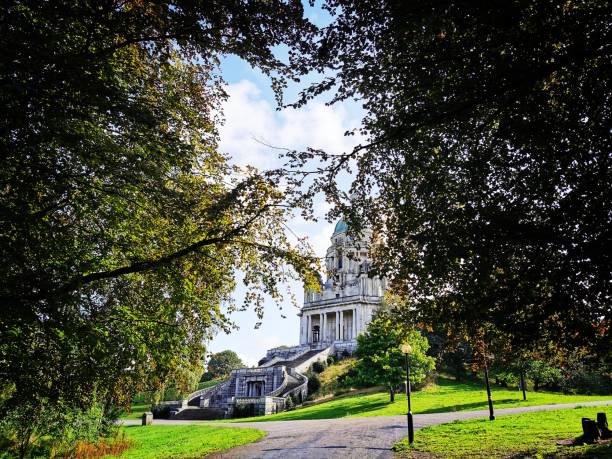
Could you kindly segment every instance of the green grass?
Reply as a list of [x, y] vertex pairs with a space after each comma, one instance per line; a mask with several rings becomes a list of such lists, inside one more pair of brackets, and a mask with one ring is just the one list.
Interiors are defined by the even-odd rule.
[[[248, 418], [249, 421], [320, 419], [351, 417], [362, 417], [406, 414], [406, 404], [406, 397], [402, 394], [396, 395], [395, 402], [390, 403], [388, 393], [381, 392], [377, 393], [342, 397], [321, 404], [264, 417]], [[447, 378], [439, 377], [438, 384], [413, 393], [412, 404], [413, 413], [430, 413], [454, 411], [467, 411], [487, 408], [486, 392], [482, 384], [471, 382], [459, 383]], [[567, 395], [554, 393], [540, 392], [528, 392], [526, 401], [522, 401], [521, 393], [517, 389], [492, 388], [492, 395], [495, 407], [502, 408], [599, 400], [612, 400], [612, 396]], [[247, 419], [238, 419], [231, 422], [241, 422]]]
[[143, 413], [150, 410], [150, 404], [146, 403], [140, 403], [131, 405], [131, 413], [124, 413], [119, 419], [141, 419]]
[[599, 445], [571, 446], [557, 446], [556, 441], [574, 439], [581, 434], [581, 417], [587, 417], [595, 420], [597, 412], [606, 411], [609, 417], [612, 413], [609, 407], [583, 407], [585, 408], [565, 409], [501, 416], [494, 421], [480, 419], [474, 420], [458, 421], [442, 425], [424, 428], [415, 432], [415, 441], [412, 448], [408, 445], [407, 438], [396, 444], [395, 448], [401, 457], [417, 458], [421, 459], [430, 458], [469, 458], [473, 459], [484, 458], [530, 457], [545, 458], [612, 458], [612, 443]]
[[216, 378], [218, 379], [214, 379], [207, 381], [198, 383], [197, 390], [208, 388], [216, 385], [226, 380], [226, 378]]
[[321, 383], [321, 386], [317, 394], [320, 395], [332, 394], [338, 392], [350, 389], [340, 382], [341, 377], [345, 375], [349, 370], [355, 366], [357, 362], [357, 358], [344, 358], [338, 362], [328, 366], [323, 372], [318, 375]]
[[223, 450], [259, 440], [267, 434], [262, 431], [248, 428], [229, 428], [195, 425], [183, 425], [177, 426], [161, 425], [154, 426], [131, 426], [120, 429], [126, 434], [126, 438], [133, 441], [133, 445], [119, 457], [125, 459], [135, 459], [139, 458], [154, 459], [179, 458], [183, 459], [198, 458], [215, 451]]

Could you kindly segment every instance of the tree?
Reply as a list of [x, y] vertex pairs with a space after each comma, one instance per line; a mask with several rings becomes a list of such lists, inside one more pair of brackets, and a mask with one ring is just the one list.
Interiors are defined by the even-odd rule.
[[534, 385], [533, 389], [537, 392], [542, 386], [547, 386], [554, 389], [558, 387], [562, 376], [561, 371], [544, 361], [536, 360], [532, 360], [527, 363], [526, 377], [532, 381]]
[[404, 382], [406, 377], [404, 357], [401, 350], [401, 345], [407, 343], [411, 345], [413, 351], [409, 356], [409, 361], [411, 373], [411, 383], [415, 384], [424, 381], [428, 373], [434, 369], [435, 363], [434, 358], [426, 355], [429, 345], [426, 338], [417, 330], [407, 330], [390, 317], [381, 312], [370, 323], [365, 333], [357, 337], [358, 348], [355, 355], [360, 359], [355, 367], [356, 375], [356, 380], [362, 384], [385, 386], [389, 392], [390, 402], [394, 401], [395, 392], [398, 386]]
[[[531, 346], [546, 341], [569, 347], [583, 346], [609, 356], [612, 316], [610, 257], [612, 204], [611, 200], [610, 149], [612, 50], [609, 44], [610, 3], [592, 1], [549, 1], [425, 2], [328, 0], [325, 4], [334, 21], [320, 33], [317, 51], [304, 60], [308, 68], [327, 72], [325, 79], [307, 88], [297, 105], [334, 88], [333, 101], [358, 98], [367, 111], [362, 132], [367, 140], [346, 154], [334, 155], [315, 150], [292, 154], [295, 184], [313, 175], [303, 169], [311, 160], [322, 160], [308, 193], [324, 192], [337, 206], [332, 216], [343, 214], [355, 232], [368, 223], [381, 235], [377, 268], [394, 279], [395, 289], [411, 297], [416, 307], [405, 312], [405, 317], [429, 324], [441, 323], [457, 335], [474, 333], [474, 329], [483, 326], [506, 333], [512, 342]], [[343, 194], [334, 179], [353, 166], [358, 167], [349, 193]]]
[[[230, 297], [240, 270], [248, 289], [245, 306], [253, 306], [261, 317], [264, 293], [281, 303], [280, 285], [290, 278], [311, 278], [315, 261], [304, 246], [293, 246], [285, 236], [283, 224], [290, 210], [276, 178], [250, 168], [236, 169], [217, 149], [220, 107], [225, 95], [216, 67], [221, 54], [236, 54], [264, 72], [282, 77], [287, 68], [273, 55], [274, 46], [302, 47], [311, 30], [299, 2], [276, 0], [268, 2], [136, 2], [67, 0], [50, 2], [12, 1], [2, 3], [0, 18], [0, 96], [4, 109], [0, 127], [0, 387], [10, 393], [0, 409], [0, 419], [19, 406], [25, 414], [41, 409], [87, 409], [98, 399], [108, 413], [112, 405], [129, 405], [133, 392], [175, 384], [183, 391], [200, 375], [205, 341], [214, 331], [231, 327], [225, 312], [236, 309]], [[27, 420], [26, 444], [35, 433]]]
[[228, 376], [231, 371], [245, 366], [239, 356], [233, 350], [225, 350], [220, 352], [211, 354], [211, 355], [207, 363], [207, 371], [213, 379]]

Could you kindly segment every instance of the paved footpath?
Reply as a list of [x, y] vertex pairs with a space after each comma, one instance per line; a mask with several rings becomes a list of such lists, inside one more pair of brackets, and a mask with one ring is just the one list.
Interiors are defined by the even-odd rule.
[[[353, 458], [365, 459], [376, 458], [393, 458], [392, 445], [407, 434], [406, 415], [401, 416], [385, 416], [358, 418], [347, 418], [316, 420], [277, 421], [232, 423], [223, 423], [205, 422], [209, 424], [230, 427], [252, 427], [268, 432], [268, 436], [260, 441], [208, 456], [214, 458], [237, 458], [320, 459]], [[441, 424], [457, 420], [488, 417], [488, 410], [423, 414], [414, 415], [415, 428]], [[612, 401], [587, 402], [499, 409], [495, 411], [496, 416], [536, 411], [570, 408], [578, 406], [612, 405]], [[155, 424], [173, 424], [196, 423], [192, 421], [170, 421], [156, 420]], [[131, 424], [137, 422], [125, 422]]]

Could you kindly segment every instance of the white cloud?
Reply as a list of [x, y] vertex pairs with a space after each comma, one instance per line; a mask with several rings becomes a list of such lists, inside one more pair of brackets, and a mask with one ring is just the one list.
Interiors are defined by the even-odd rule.
[[[282, 166], [283, 161], [279, 157], [279, 151], [274, 148], [303, 149], [310, 147], [324, 150], [332, 154], [337, 154], [351, 150], [361, 139], [358, 135], [346, 137], [344, 133], [359, 126], [363, 113], [359, 111], [341, 104], [330, 106], [316, 100], [299, 109], [284, 109], [278, 112], [270, 101], [266, 99], [257, 85], [252, 81], [244, 79], [237, 83], [229, 85], [227, 89], [229, 97], [223, 108], [225, 122], [220, 131], [220, 149], [231, 156], [234, 163], [240, 165], [251, 165], [263, 170]], [[334, 227], [323, 219], [330, 207], [320, 196], [315, 202], [315, 215], [319, 222], [306, 221], [298, 215], [288, 223], [293, 231], [300, 236], [308, 235], [317, 255], [324, 256]]]
[[[344, 137], [345, 132], [358, 126], [363, 114], [356, 109], [338, 104], [331, 107], [317, 101], [312, 101], [306, 106], [298, 110], [290, 109], [276, 111], [272, 101], [266, 99], [256, 84], [248, 79], [228, 86], [227, 90], [229, 97], [223, 109], [226, 122], [220, 129], [220, 150], [230, 155], [234, 164], [255, 166], [261, 169], [269, 169], [282, 166], [278, 151], [269, 146], [291, 149], [319, 148], [335, 154], [348, 151], [361, 140], [357, 136]], [[210, 351], [218, 352], [224, 349], [234, 349], [248, 365], [255, 365], [268, 349], [282, 344], [291, 345], [299, 344], [299, 320], [294, 309], [285, 304], [282, 312], [287, 318], [281, 317], [281, 313], [271, 302], [266, 302], [264, 319], [261, 327], [254, 330], [254, 324], [259, 321], [252, 310], [234, 313], [232, 318], [241, 328], [230, 335], [220, 334], [210, 344]], [[324, 257], [335, 225], [326, 221], [324, 217], [331, 206], [320, 197], [314, 202], [314, 212], [318, 222], [306, 221], [298, 214], [286, 224], [299, 236], [308, 236], [315, 252], [320, 257]], [[302, 298], [302, 286], [297, 282], [291, 282], [291, 288], [300, 303]]]
[[330, 106], [314, 101], [299, 109], [286, 109], [276, 111], [274, 106], [264, 98], [259, 88], [250, 80], [243, 80], [227, 87], [229, 97], [223, 108], [226, 123], [220, 128], [220, 148], [222, 152], [230, 154], [237, 165], [252, 165], [262, 169], [277, 167], [282, 164], [278, 157], [279, 152], [272, 147], [294, 149], [300, 149], [308, 147], [323, 149], [330, 153], [339, 153], [350, 150], [359, 140], [358, 136], [344, 136], [345, 132], [358, 126], [361, 119], [361, 113], [351, 113], [341, 104]]

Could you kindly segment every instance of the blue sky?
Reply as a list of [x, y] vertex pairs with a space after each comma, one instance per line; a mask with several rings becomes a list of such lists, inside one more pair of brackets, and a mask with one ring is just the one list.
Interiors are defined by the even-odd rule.
[[[220, 149], [232, 157], [233, 162], [242, 165], [252, 165], [264, 170], [281, 165], [277, 152], [263, 144], [289, 148], [314, 147], [337, 153], [348, 150], [360, 140], [356, 137], [344, 137], [344, 132], [359, 126], [362, 116], [359, 106], [353, 102], [326, 106], [325, 99], [315, 100], [299, 110], [291, 109], [277, 110], [269, 79], [259, 71], [252, 68], [246, 63], [235, 57], [228, 57], [221, 62], [221, 73], [227, 84], [228, 100], [223, 108], [225, 123], [220, 129]], [[232, 349], [249, 365], [255, 365], [269, 348], [281, 345], [296, 345], [299, 339], [299, 326], [298, 309], [293, 308], [287, 299], [282, 312], [287, 318], [281, 318], [281, 312], [270, 300], [266, 304], [262, 326], [258, 329], [253, 328], [259, 320], [253, 311], [236, 312], [230, 316], [239, 328], [228, 335], [221, 332], [208, 344], [209, 351], [216, 352], [226, 349]], [[334, 224], [326, 222], [324, 215], [330, 207], [320, 198], [314, 205], [318, 222], [306, 222], [297, 216], [287, 223], [292, 231], [301, 236], [308, 236], [318, 256], [323, 256], [330, 242]], [[319, 9], [307, 8], [307, 15], [320, 26], [327, 16]], [[298, 283], [289, 285], [301, 306], [303, 299], [302, 286]], [[286, 97], [289, 102], [298, 93], [300, 86], [293, 84], [287, 88]], [[241, 300], [244, 290], [238, 289], [235, 294], [237, 301]]]

